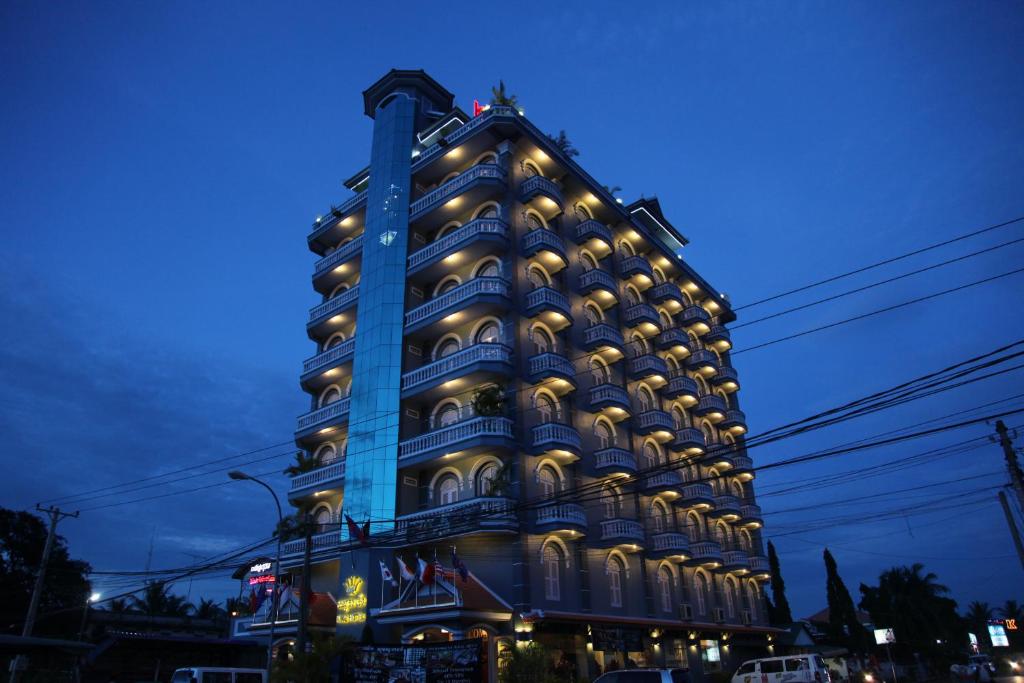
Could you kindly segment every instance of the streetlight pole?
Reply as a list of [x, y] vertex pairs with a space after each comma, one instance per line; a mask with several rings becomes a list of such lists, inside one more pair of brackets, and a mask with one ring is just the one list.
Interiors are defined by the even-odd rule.
[[283, 522], [282, 509], [277, 495], [271, 487], [261, 480], [238, 470], [228, 472], [229, 478], [233, 480], [247, 480], [252, 481], [262, 486], [269, 491], [273, 498], [277, 509], [279, 523], [276, 534], [277, 540], [272, 598], [270, 607], [268, 611], [272, 612], [270, 622], [269, 637], [267, 651], [267, 677], [269, 682], [273, 665], [273, 649], [275, 629], [277, 614], [276, 607], [277, 599], [278, 579], [280, 572], [281, 542], [281, 529]]

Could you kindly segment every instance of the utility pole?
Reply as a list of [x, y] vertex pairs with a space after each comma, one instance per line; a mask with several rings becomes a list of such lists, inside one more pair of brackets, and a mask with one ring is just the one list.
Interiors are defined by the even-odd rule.
[[997, 420], [995, 426], [999, 444], [1002, 447], [1010, 477], [1011, 484], [1016, 494], [1019, 503], [1022, 509], [1024, 509], [1024, 476], [1019, 466], [1016, 453], [1013, 447], [1013, 441], [1006, 426], [1002, 420]]
[[306, 654], [309, 649], [307, 632], [309, 601], [311, 586], [311, 558], [313, 527], [313, 517], [308, 513], [302, 516], [305, 540], [302, 581], [299, 603], [299, 611], [296, 653]]
[[[49, 529], [38, 571], [26, 618], [23, 626], [22, 637], [27, 638], [31, 636], [33, 630], [44, 585], [46, 571], [48, 563], [56, 537], [56, 528], [60, 519], [64, 517], [78, 517], [79, 512], [71, 513], [66, 513], [55, 507], [42, 508], [37, 503], [36, 510], [47, 513], [50, 517]], [[24, 658], [20, 654], [11, 663], [10, 683], [17, 683]]]
[[1014, 518], [1011, 511], [1005, 492], [999, 491], [998, 495], [1000, 503], [1003, 509], [1017, 553], [1024, 569], [1024, 547]]

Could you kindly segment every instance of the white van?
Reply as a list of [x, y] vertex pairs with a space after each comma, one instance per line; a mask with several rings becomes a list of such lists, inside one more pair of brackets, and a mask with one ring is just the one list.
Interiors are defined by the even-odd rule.
[[821, 655], [793, 655], [791, 656], [766, 658], [747, 661], [741, 665], [731, 679], [731, 683], [831, 683], [829, 671]]
[[229, 668], [207, 667], [178, 668], [174, 673], [170, 683], [267, 683], [266, 671], [262, 669]]

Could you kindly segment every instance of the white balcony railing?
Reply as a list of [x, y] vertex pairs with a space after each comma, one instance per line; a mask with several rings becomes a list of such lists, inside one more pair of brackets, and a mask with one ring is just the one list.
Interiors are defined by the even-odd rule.
[[444, 294], [429, 301], [405, 313], [405, 325], [412, 325], [449, 308], [454, 307], [472, 297], [480, 295], [495, 295], [509, 297], [511, 287], [508, 280], [498, 277], [476, 277]]
[[412, 529], [420, 529], [436, 531], [442, 528], [454, 528], [463, 526], [475, 520], [476, 524], [469, 524], [477, 527], [497, 523], [507, 523], [516, 521], [515, 500], [501, 497], [478, 497], [469, 500], [436, 507], [401, 516], [397, 520], [397, 529], [401, 531]]
[[313, 322], [321, 318], [331, 314], [353, 302], [358, 299], [358, 294], [359, 286], [355, 285], [349, 289], [342, 292], [325, 302], [310, 309], [309, 316], [309, 321]]
[[506, 176], [505, 170], [495, 164], [481, 164], [472, 167], [441, 186], [412, 203], [410, 207], [410, 215], [415, 215], [422, 212], [457, 193], [467, 185], [476, 180], [483, 178], [488, 178], [504, 180]]
[[312, 471], [294, 476], [291, 480], [291, 485], [290, 489], [293, 491], [313, 486], [325, 484], [327, 482], [340, 480], [344, 478], [345, 470], [345, 463], [343, 459], [330, 464], [322, 466]]
[[573, 503], [556, 503], [537, 508], [537, 513], [536, 520], [538, 524], [567, 523], [581, 526], [585, 526], [587, 523], [585, 510], [581, 505]]
[[511, 349], [503, 344], [493, 343], [477, 343], [455, 353], [404, 374], [402, 378], [402, 390], [407, 389], [476, 363], [485, 362], [511, 363]]
[[399, 448], [399, 458], [407, 458], [436, 449], [448, 448], [468, 439], [486, 436], [512, 438], [512, 420], [502, 417], [476, 417], [453, 424], [412, 438], [400, 443]]
[[412, 253], [408, 258], [408, 265], [410, 269], [429, 261], [438, 255], [461, 244], [484, 234], [502, 236], [506, 236], [508, 232], [508, 226], [504, 221], [494, 218], [481, 218], [469, 222], [452, 232]]
[[354, 353], [355, 343], [355, 337], [353, 336], [330, 348], [304, 361], [303, 366], [303, 372], [307, 373], [332, 364], [341, 358], [350, 355]]
[[334, 419], [349, 412], [350, 404], [350, 397], [344, 397], [344, 398], [301, 416], [298, 418], [297, 425], [298, 430], [303, 430], [329, 420]]

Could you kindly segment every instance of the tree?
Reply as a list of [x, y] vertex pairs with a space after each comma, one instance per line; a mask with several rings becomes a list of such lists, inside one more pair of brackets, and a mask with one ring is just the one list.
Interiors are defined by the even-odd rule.
[[518, 107], [518, 103], [517, 96], [506, 94], [506, 88], [503, 80], [499, 80], [499, 84], [496, 88], [492, 86], [492, 97], [490, 103], [492, 105], [496, 105], [507, 106], [515, 108]]
[[[43, 519], [31, 513], [0, 508], [0, 625], [3, 632], [20, 634], [27, 611], [49, 529]], [[34, 635], [73, 636], [77, 633], [80, 616], [92, 589], [86, 577], [92, 568], [85, 562], [71, 559], [65, 539], [58, 535], [51, 550], [39, 605]]]
[[351, 652], [354, 646], [351, 637], [328, 635], [320, 633], [311, 633], [312, 650], [308, 653], [295, 652], [290, 659], [277, 661], [275, 663], [271, 679], [272, 683], [288, 683], [296, 681], [326, 681], [330, 679], [331, 664], [336, 658], [344, 656]]
[[216, 621], [223, 620], [226, 616], [226, 611], [215, 600], [209, 599], [201, 599], [198, 605], [195, 606], [194, 615], [196, 618]]
[[770, 582], [774, 607], [774, 613], [773, 625], [787, 625], [792, 623], [793, 619], [788, 601], [785, 592], [785, 584], [781, 572], [778, 557], [773, 544], [770, 540], [767, 544], [769, 566], [771, 577]]
[[319, 458], [314, 455], [306, 455], [302, 450], [295, 453], [295, 463], [287, 467], [282, 473], [292, 477], [315, 470], [320, 466]]
[[867, 648], [868, 644], [865, 631], [858, 618], [852, 598], [838, 572], [837, 565], [830, 551], [826, 548], [823, 555], [826, 571], [826, 589], [829, 614], [828, 635], [837, 643], [845, 644], [851, 651], [862, 652]]
[[567, 135], [565, 130], [560, 130], [557, 137], [547, 133], [547, 136], [560, 151], [568, 157], [575, 157], [579, 155], [579, 151], [574, 147]]
[[523, 647], [515, 647], [505, 651], [499, 670], [499, 683], [518, 683], [522, 681], [529, 681], [537, 683], [554, 683], [558, 680], [554, 675], [551, 656], [545, 647], [536, 642], [532, 642]]
[[495, 474], [493, 478], [489, 479], [485, 495], [497, 497], [505, 495], [511, 487], [511, 475], [514, 463], [510, 462], [504, 462]]
[[497, 385], [489, 385], [478, 389], [474, 392], [471, 403], [473, 410], [477, 415], [493, 417], [503, 415], [505, 403], [505, 391], [504, 387]]
[[610, 195], [614, 197], [616, 193], [622, 191], [623, 188], [619, 186], [612, 186], [602, 185], [603, 189]]
[[1024, 608], [1015, 600], [1006, 600], [1003, 605], [999, 610], [1002, 617], [1006, 619], [1013, 619], [1024, 620]]
[[132, 595], [130, 599], [130, 605], [132, 609], [150, 616], [184, 617], [189, 615], [194, 607], [182, 596], [170, 593], [172, 585], [157, 581], [148, 581], [140, 596]]
[[250, 601], [244, 598], [228, 598], [225, 605], [225, 611], [233, 615], [248, 615], [250, 612]]

